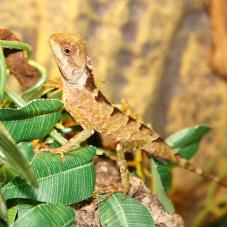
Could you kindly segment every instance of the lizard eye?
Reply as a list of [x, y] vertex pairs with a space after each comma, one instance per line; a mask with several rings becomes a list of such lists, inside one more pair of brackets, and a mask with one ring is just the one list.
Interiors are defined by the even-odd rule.
[[70, 46], [65, 46], [63, 49], [63, 53], [68, 56], [72, 55], [74, 52], [72, 47]]

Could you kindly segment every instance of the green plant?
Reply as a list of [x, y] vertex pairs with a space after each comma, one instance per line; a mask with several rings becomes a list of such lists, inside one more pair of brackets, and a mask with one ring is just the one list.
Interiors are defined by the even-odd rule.
[[[96, 154], [96, 148], [91, 146], [86, 145], [75, 151], [68, 153], [63, 163], [59, 155], [53, 155], [47, 152], [36, 155], [35, 154], [32, 142], [37, 139], [42, 140], [44, 144], [55, 147], [64, 144], [66, 140], [65, 136], [76, 128], [72, 127], [65, 128], [60, 122], [67, 116], [66, 112], [62, 114], [63, 104], [59, 99], [60, 93], [53, 92], [54, 88], [49, 90], [41, 91], [46, 78], [46, 74], [44, 69], [32, 60], [28, 61], [39, 70], [42, 76], [39, 82], [21, 95], [30, 101], [26, 102], [19, 94], [15, 93], [5, 85], [6, 77], [10, 74], [6, 66], [2, 48], [18, 48], [27, 51], [28, 59], [31, 55], [31, 50], [30, 46], [24, 43], [12, 41], [0, 41], [0, 70], [1, 74], [0, 89], [0, 98], [2, 102], [0, 112], [0, 130], [1, 172], [0, 177], [1, 183], [0, 218], [6, 227], [8, 222], [14, 226], [27, 226], [28, 224], [34, 226], [73, 226], [75, 219], [75, 214], [69, 205], [78, 204], [92, 197], [95, 185], [95, 170], [93, 160]], [[127, 196], [124, 200], [120, 193], [115, 193], [112, 197], [98, 206], [101, 224], [104, 226], [110, 226], [114, 219], [115, 226], [155, 226], [150, 212], [143, 205], [136, 200]], [[205, 125], [201, 125], [194, 128], [186, 129], [171, 136], [166, 141], [168, 144], [178, 149], [180, 155], [186, 158], [191, 158], [197, 151], [201, 138], [208, 132], [209, 128]], [[170, 212], [174, 212], [174, 208], [167, 196], [168, 190], [171, 184], [171, 172], [173, 165], [163, 163], [159, 161], [151, 159], [151, 167], [153, 175], [153, 187], [154, 191], [158, 196], [166, 211]], [[48, 98], [51, 94], [55, 99]], [[6, 206], [4, 200], [9, 201]], [[16, 104], [17, 109], [13, 108]]]

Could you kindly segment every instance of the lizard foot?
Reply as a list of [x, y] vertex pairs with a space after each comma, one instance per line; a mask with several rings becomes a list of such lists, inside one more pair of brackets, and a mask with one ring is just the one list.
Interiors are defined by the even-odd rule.
[[51, 151], [50, 152], [54, 154], [60, 154], [62, 161], [66, 160], [65, 159], [65, 155], [68, 151], [63, 148], [63, 147], [60, 147], [56, 148], [51, 149]]
[[41, 144], [37, 145], [34, 149], [35, 157], [39, 154], [43, 152], [49, 152], [51, 148], [47, 145], [44, 144], [40, 145]]
[[112, 191], [112, 192], [107, 193], [104, 198], [98, 200], [95, 204], [97, 206], [102, 203], [108, 200], [115, 192], [116, 191]]
[[66, 152], [68, 151], [61, 147], [53, 148], [52, 148], [47, 145], [43, 145], [45, 146], [42, 146], [42, 148], [38, 147], [35, 148], [35, 155], [36, 157], [39, 153], [44, 152], [49, 152], [53, 154], [60, 154], [61, 156], [62, 161], [64, 161], [65, 157], [65, 153], [68, 153]]
[[131, 185], [129, 181], [125, 182], [122, 182], [122, 190], [121, 190], [124, 196], [124, 199], [128, 194], [130, 190], [131, 186]]
[[105, 194], [105, 198], [104, 196], [103, 198], [98, 200], [95, 204], [98, 205], [101, 203], [102, 203], [108, 200], [114, 193], [119, 192], [123, 193], [123, 199], [127, 196], [128, 192], [126, 195], [123, 191], [121, 185], [120, 187], [115, 185], [116, 186], [111, 186], [106, 189], [98, 190], [95, 191], [92, 196], [93, 198], [97, 199], [98, 195]]

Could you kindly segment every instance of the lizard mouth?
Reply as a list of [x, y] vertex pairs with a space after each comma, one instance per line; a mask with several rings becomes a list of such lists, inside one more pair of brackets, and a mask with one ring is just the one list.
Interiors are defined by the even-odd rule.
[[56, 42], [51, 38], [50, 37], [49, 42], [50, 46], [54, 56], [55, 60], [56, 61], [59, 67], [60, 70], [60, 66], [59, 65], [60, 65], [59, 61], [60, 61], [59, 55], [60, 53], [59, 54], [60, 51], [58, 50], [58, 46]]
[[54, 55], [56, 61], [58, 65], [59, 70], [61, 73], [62, 78], [68, 82], [74, 84], [77, 82], [71, 79], [67, 76], [66, 75], [64, 71], [65, 71], [63, 67], [62, 69], [61, 59], [60, 55], [61, 55], [60, 49], [57, 40], [56, 42], [57, 36], [56, 38], [57, 34], [53, 34], [49, 39], [49, 43], [51, 47], [51, 49]]
[[55, 38], [55, 34], [52, 34], [49, 39], [50, 40], [48, 40], [51, 47], [51, 49], [55, 48], [56, 45], [54, 44], [56, 43]]

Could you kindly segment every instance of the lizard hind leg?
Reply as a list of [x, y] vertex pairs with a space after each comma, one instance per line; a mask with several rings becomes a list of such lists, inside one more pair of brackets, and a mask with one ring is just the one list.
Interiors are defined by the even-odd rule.
[[116, 149], [117, 160], [117, 164], [120, 170], [120, 174], [122, 185], [122, 191], [124, 195], [127, 195], [129, 191], [131, 186], [130, 183], [130, 174], [127, 166], [127, 162], [125, 158], [125, 152], [134, 151], [141, 149], [146, 143], [146, 141], [142, 140], [126, 140], [124, 141], [120, 141], [117, 146]]
[[127, 195], [130, 189], [130, 174], [127, 166], [127, 162], [125, 158], [125, 151], [121, 145], [122, 144], [118, 144], [116, 148], [117, 162], [118, 168], [119, 166], [121, 180], [122, 184], [122, 191], [124, 195]]

